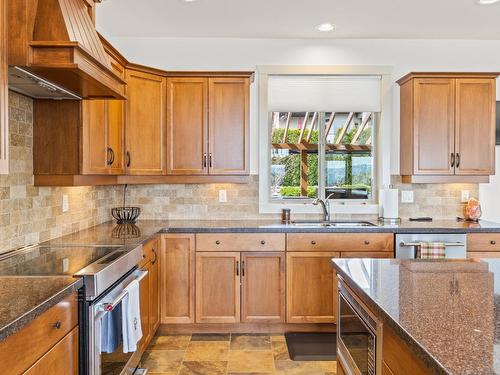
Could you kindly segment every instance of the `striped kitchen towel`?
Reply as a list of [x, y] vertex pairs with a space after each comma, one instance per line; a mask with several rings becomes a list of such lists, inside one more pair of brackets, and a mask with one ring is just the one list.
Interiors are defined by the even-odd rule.
[[446, 247], [445, 243], [441, 242], [420, 242], [419, 246], [417, 246], [416, 257], [418, 259], [444, 259], [446, 254]]

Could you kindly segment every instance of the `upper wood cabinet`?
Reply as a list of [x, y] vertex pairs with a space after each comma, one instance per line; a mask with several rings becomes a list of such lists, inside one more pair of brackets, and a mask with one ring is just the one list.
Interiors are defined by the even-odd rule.
[[167, 137], [168, 141], [167, 168], [167, 174], [178, 175], [244, 175], [249, 173], [249, 85], [250, 79], [246, 77], [176, 77], [167, 79], [167, 96], [168, 100], [167, 113]]
[[0, 174], [9, 174], [9, 160], [8, 156], [9, 148], [9, 136], [8, 131], [9, 127], [8, 120], [9, 120], [8, 113], [8, 86], [7, 63], [7, 16], [6, 12], [7, 6], [7, 0], [0, 0]]
[[440, 183], [453, 182], [487, 182], [490, 174], [494, 174], [496, 74], [478, 73], [412, 73], [397, 81], [401, 85], [400, 132], [400, 171], [404, 182]]
[[167, 167], [167, 173], [175, 175], [202, 175], [208, 173], [208, 146], [207, 142], [208, 126], [208, 109], [207, 78], [168, 78], [167, 83], [167, 138], [168, 142]]
[[216, 175], [249, 174], [249, 78], [220, 78], [209, 78], [209, 173]]
[[127, 87], [126, 132], [126, 142], [125, 161], [127, 174], [136, 175], [161, 175], [166, 174], [166, 79], [161, 76], [140, 71], [127, 69], [126, 74]]

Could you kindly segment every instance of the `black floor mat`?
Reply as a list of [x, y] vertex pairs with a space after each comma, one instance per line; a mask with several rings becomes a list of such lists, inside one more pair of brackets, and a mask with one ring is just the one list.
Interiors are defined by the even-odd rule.
[[291, 360], [298, 361], [336, 361], [336, 333], [286, 333], [285, 336], [290, 358]]

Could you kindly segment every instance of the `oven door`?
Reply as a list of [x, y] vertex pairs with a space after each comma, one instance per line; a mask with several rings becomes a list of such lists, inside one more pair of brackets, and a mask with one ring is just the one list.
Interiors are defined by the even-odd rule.
[[376, 375], [376, 356], [377, 350], [376, 323], [372, 326], [371, 318], [365, 315], [352, 297], [344, 290], [339, 292], [339, 313], [337, 329], [338, 353], [342, 360], [349, 374], [372, 375]]
[[121, 316], [122, 312], [122, 301], [126, 294], [125, 288], [134, 280], [140, 281], [147, 275], [147, 271], [139, 270], [135, 270], [108, 292], [90, 305], [88, 310], [89, 318], [89, 373], [95, 375], [133, 374], [138, 362], [138, 356], [134, 353], [123, 353]]

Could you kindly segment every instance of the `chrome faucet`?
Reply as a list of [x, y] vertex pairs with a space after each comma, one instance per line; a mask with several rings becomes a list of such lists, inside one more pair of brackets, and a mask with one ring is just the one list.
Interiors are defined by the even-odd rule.
[[330, 221], [331, 216], [330, 213], [330, 205], [329, 200], [332, 195], [334, 195], [334, 193], [330, 193], [325, 199], [317, 198], [312, 201], [313, 206], [314, 205], [321, 205], [323, 213], [323, 221]]

